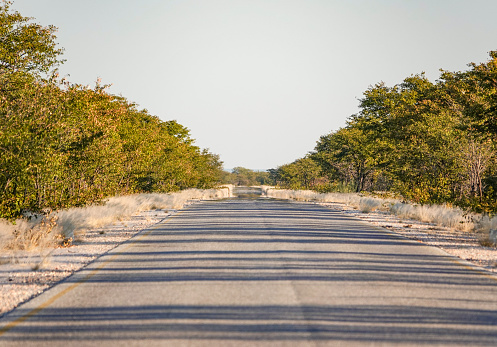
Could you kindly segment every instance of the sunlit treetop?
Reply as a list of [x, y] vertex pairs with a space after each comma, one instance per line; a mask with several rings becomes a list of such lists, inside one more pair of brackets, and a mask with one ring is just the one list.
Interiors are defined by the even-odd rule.
[[39, 75], [46, 74], [55, 68], [64, 61], [59, 58], [64, 50], [57, 46], [55, 33], [58, 29], [51, 25], [47, 26], [43, 26], [33, 22], [33, 18], [23, 16], [18, 12], [11, 9], [12, 2], [8, 1], [3, 1], [0, 5], [0, 74], [15, 72], [25, 72], [34, 75]]

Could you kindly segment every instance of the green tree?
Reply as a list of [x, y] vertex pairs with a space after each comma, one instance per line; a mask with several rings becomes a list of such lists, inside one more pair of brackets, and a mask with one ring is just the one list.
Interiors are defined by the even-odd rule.
[[111, 195], [141, 192], [168, 192], [191, 187], [207, 188], [219, 183], [222, 164], [218, 156], [196, 147], [188, 129], [175, 121], [164, 122], [144, 110], [137, 110], [136, 105], [119, 96], [109, 94], [106, 90], [107, 86], [99, 83], [92, 89], [60, 80], [56, 74], [48, 73], [62, 61], [58, 57], [62, 51], [55, 44], [54, 26], [44, 27], [31, 23], [29, 19], [9, 10], [11, 2], [5, 2], [0, 9], [0, 153], [0, 217], [15, 219], [25, 211], [40, 212], [44, 210], [84, 205], [100, 201]]
[[295, 189], [313, 189], [321, 182], [322, 174], [321, 168], [318, 163], [309, 156], [306, 157], [296, 160], [292, 163], [280, 166], [275, 170], [271, 170], [271, 175], [278, 185], [286, 188]]
[[7, 82], [3, 75], [17, 73], [27, 73], [38, 76], [48, 73], [64, 61], [59, 58], [63, 50], [57, 47], [56, 38], [55, 33], [57, 29], [53, 26], [43, 26], [32, 22], [32, 18], [22, 16], [19, 12], [10, 10], [12, 2], [8, 1], [4, 1], [0, 6], [0, 74], [3, 80], [3, 83]]
[[424, 75], [416, 75], [405, 79], [401, 84], [389, 89], [382, 85], [378, 85], [366, 91], [361, 102], [361, 112], [353, 118], [359, 128], [369, 134], [368, 142], [377, 150], [378, 166], [393, 178], [394, 188], [407, 198], [423, 203], [453, 201], [461, 169], [459, 161], [462, 135], [460, 128], [461, 117], [451, 109], [443, 84], [434, 84], [427, 80]]
[[270, 177], [269, 172], [257, 171], [242, 167], [236, 167], [230, 172], [225, 171], [221, 174], [223, 175], [222, 182], [242, 186], [267, 185], [271, 185], [275, 183]]
[[356, 127], [353, 122], [349, 122], [348, 126], [337, 131], [321, 137], [316, 146], [315, 149], [322, 165], [327, 168], [329, 178], [332, 179], [338, 177], [347, 184], [352, 182], [355, 186], [355, 191], [359, 192], [363, 190], [374, 171], [376, 163], [376, 159], [372, 144], [361, 129]]

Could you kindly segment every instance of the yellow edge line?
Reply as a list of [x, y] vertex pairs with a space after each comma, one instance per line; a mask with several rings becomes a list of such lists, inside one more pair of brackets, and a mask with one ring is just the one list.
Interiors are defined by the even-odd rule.
[[9, 323], [0, 329], [0, 336], [1, 336], [10, 330], [31, 317], [37, 314], [45, 308], [50, 305], [58, 299], [77, 287], [82, 284], [86, 282], [98, 272], [108, 264], [116, 257], [121, 254], [128, 249], [138, 241], [147, 236], [153, 231], [160, 225], [161, 226], [169, 221], [183, 211], [182, 209], [162, 223], [152, 226], [149, 230], [142, 234], [138, 236], [121, 251], [113, 255], [110, 259], [99, 266], [83, 278], [49, 299], [32, 310], [24, 315]]
[[[468, 261], [457, 257], [450, 260], [468, 270], [472, 270], [480, 275], [485, 277], [494, 281], [497, 281], [497, 276], [490, 272], [491, 271], [488, 272], [484, 269], [480, 269], [480, 267], [479, 266]], [[451, 257], [456, 257], [449, 253], [448, 253]]]

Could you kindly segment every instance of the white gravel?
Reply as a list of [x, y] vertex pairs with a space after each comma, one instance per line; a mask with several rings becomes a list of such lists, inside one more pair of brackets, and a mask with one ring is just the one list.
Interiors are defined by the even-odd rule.
[[[176, 210], [161, 210], [143, 211], [127, 220], [114, 223], [105, 227], [89, 231], [77, 236], [73, 245], [69, 247], [30, 252], [3, 253], [0, 257], [0, 316], [10, 311], [21, 303], [42, 292], [86, 265], [94, 259], [147, 228], [158, 223], [174, 214]], [[497, 272], [497, 249], [493, 248], [483, 247], [479, 244], [477, 235], [473, 233], [457, 231], [439, 227], [435, 225], [411, 220], [403, 220], [382, 211], [363, 213], [341, 203], [320, 203], [320, 204], [354, 217], [359, 218], [407, 237], [443, 249], [448, 253], [473, 263], [489, 271]]]
[[497, 248], [481, 246], [479, 240], [480, 235], [475, 232], [463, 231], [439, 226], [435, 224], [422, 222], [415, 220], [403, 219], [383, 211], [377, 211], [365, 213], [346, 205], [339, 203], [317, 203], [319, 204], [374, 224], [401, 235], [407, 238], [419, 241], [427, 245], [438, 247], [447, 253], [465, 260], [486, 270], [492, 272], [497, 273]]
[[127, 220], [119, 221], [105, 227], [91, 230], [76, 236], [73, 246], [46, 250], [30, 251], [20, 251], [4, 253], [0, 256], [0, 316], [10, 311], [21, 303], [42, 292], [86, 265], [98, 257], [145, 229], [161, 221], [177, 212], [176, 210], [161, 210], [144, 211], [132, 216]]

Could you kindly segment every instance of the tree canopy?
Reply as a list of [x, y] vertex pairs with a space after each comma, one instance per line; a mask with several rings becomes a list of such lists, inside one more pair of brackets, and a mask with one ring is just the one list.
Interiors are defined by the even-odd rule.
[[10, 2], [4, 2], [0, 8], [0, 218], [16, 219], [26, 211], [41, 212], [46, 210], [87, 205], [113, 195], [143, 192], [168, 192], [191, 187], [206, 188], [220, 183], [222, 164], [218, 156], [196, 146], [187, 128], [173, 120], [165, 122], [143, 110], [139, 110], [136, 105], [125, 98], [108, 93], [105, 86], [97, 82], [93, 89], [58, 78], [55, 68], [62, 62], [62, 49], [57, 47], [54, 27], [40, 25], [12, 10]]
[[272, 180], [271, 180], [268, 172], [260, 171], [255, 171], [247, 168], [241, 167], [234, 167], [231, 172], [224, 172], [223, 177], [223, 183], [233, 184], [240, 186], [268, 185], [274, 184]]
[[435, 83], [431, 82], [422, 74], [410, 76], [392, 87], [379, 83], [367, 89], [360, 100], [360, 112], [349, 117], [345, 127], [322, 136], [317, 142], [315, 149], [305, 159], [313, 160], [321, 169], [321, 179], [315, 178], [315, 185], [302, 176], [287, 174], [289, 165], [294, 166], [303, 158], [272, 170], [279, 179], [280, 185], [287, 187], [303, 187], [325, 191], [330, 190], [367, 191], [389, 191], [421, 204], [448, 203], [478, 211], [497, 212], [496, 194], [497, 190], [497, 161], [495, 144], [497, 139], [497, 51], [491, 51], [489, 61], [479, 64], [469, 63], [469, 70], [460, 72], [442, 71], [440, 78]]

